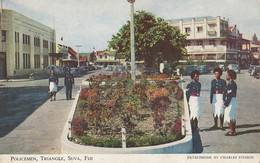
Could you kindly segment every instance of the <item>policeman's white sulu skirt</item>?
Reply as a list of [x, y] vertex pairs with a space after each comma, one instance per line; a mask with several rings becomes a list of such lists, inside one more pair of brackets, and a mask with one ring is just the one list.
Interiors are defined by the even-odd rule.
[[200, 97], [194, 96], [190, 96], [189, 100], [190, 112], [190, 119], [198, 118], [199, 120], [201, 113], [201, 106]]
[[214, 117], [218, 116], [219, 117], [224, 114], [223, 99], [223, 94], [213, 94], [212, 108], [213, 110]]
[[57, 92], [57, 86], [54, 82], [50, 82], [49, 89], [50, 92]]
[[230, 104], [229, 103], [228, 107], [225, 108], [225, 113], [224, 120], [225, 122], [230, 123], [230, 120], [235, 120], [236, 106], [236, 98], [232, 97]]

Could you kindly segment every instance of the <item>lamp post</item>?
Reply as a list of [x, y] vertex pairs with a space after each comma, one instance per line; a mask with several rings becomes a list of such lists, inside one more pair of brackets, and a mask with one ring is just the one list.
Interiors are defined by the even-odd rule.
[[79, 66], [80, 61], [79, 63], [80, 58], [79, 53], [79, 48], [83, 46], [81, 45], [75, 45], [75, 47], [78, 47], [78, 68], [80, 65]]
[[131, 73], [132, 71], [131, 76], [132, 80], [135, 81], [136, 77], [135, 62], [135, 47], [134, 32], [134, 4], [135, 0], [128, 0], [128, 1], [131, 5], [131, 18], [130, 22], [131, 26]]

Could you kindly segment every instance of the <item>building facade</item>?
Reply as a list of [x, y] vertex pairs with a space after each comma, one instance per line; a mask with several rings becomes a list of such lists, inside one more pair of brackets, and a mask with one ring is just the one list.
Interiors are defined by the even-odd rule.
[[96, 57], [95, 57], [96, 59], [95, 64], [98, 65], [106, 67], [109, 65], [120, 65], [120, 62], [116, 57], [117, 54], [116, 51], [111, 50], [109, 51], [97, 51], [96, 53]]
[[190, 59], [197, 61], [198, 60], [202, 60], [209, 64], [214, 65], [217, 63], [238, 63], [239, 52], [240, 53], [242, 49], [239, 51], [240, 46], [241, 48], [240, 42], [246, 43], [246, 40], [242, 40], [242, 34], [237, 30], [236, 26], [232, 27], [233, 28], [229, 27], [228, 20], [219, 16], [215, 17], [208, 16], [206, 17], [199, 17], [191, 18], [177, 19], [169, 20], [169, 23], [176, 28], [179, 29], [182, 34], [188, 34], [187, 39], [186, 46], [187, 52], [184, 58], [181, 62], [185, 62], [185, 60]]
[[[60, 57], [59, 60], [59, 65], [56, 65], [62, 68], [66, 67], [70, 67], [70, 68], [74, 67], [83, 66], [87, 65], [88, 61], [88, 58], [85, 56], [78, 55], [78, 53], [72, 48], [68, 46], [60, 44], [58, 44], [58, 52], [55, 54], [52, 55], [57, 57], [56, 58]], [[79, 66], [78, 64], [79, 62]]]
[[3, 9], [1, 15], [1, 30], [0, 59], [0, 78], [8, 78], [10, 77], [27, 75], [31, 73], [43, 73], [46, 67], [51, 64], [52, 58], [49, 53], [56, 53], [56, 35], [55, 30], [47, 26], [42, 24], [12, 10]]
[[[255, 64], [260, 64], [260, 39], [259, 41], [256, 35], [256, 34], [247, 34], [242, 37], [248, 40], [250, 40], [250, 44], [251, 58], [250, 63], [254, 65]], [[246, 45], [242, 45], [242, 48], [245, 49], [247, 48]]]

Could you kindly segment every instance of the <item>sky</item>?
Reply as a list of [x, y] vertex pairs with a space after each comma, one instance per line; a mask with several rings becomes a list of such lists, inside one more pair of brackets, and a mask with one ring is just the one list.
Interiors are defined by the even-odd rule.
[[[98, 50], [102, 50], [107, 49], [108, 45], [107, 42], [111, 40], [113, 34], [116, 34], [119, 30], [130, 18], [130, 4], [125, 0], [3, 0], [3, 8], [14, 10], [28, 17], [48, 26], [56, 28], [56, 42], [61, 44], [61, 37], [63, 37], [63, 43], [70, 46], [76, 50], [75, 45], [82, 45], [80, 52], [92, 52], [94, 47]], [[235, 23], [242, 34], [247, 35], [256, 33], [256, 34], [260, 40], [260, 0], [136, 0], [135, 5], [135, 11], [139, 10], [143, 10], [151, 12], [157, 16], [166, 20], [171, 19], [175, 19], [188, 17], [209, 16], [219, 16], [229, 19], [229, 25], [233, 26]]]

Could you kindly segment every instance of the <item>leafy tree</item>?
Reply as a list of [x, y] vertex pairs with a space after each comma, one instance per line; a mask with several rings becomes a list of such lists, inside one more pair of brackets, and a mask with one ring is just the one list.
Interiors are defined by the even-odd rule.
[[203, 60], [197, 60], [196, 65], [205, 65], [205, 61]]
[[[137, 11], [134, 16], [135, 30], [135, 48], [136, 60], [140, 61], [144, 60], [147, 67], [151, 67], [158, 68], [160, 63], [164, 61], [169, 61], [167, 62], [175, 63], [182, 59], [182, 54], [186, 53], [185, 45], [186, 35], [181, 34], [179, 30], [170, 25], [168, 22], [161, 18], [157, 18], [154, 14], [144, 11]], [[122, 26], [118, 33], [112, 36], [112, 40], [108, 41], [109, 47], [115, 49], [119, 54], [119, 52], [123, 53], [123, 57], [130, 62], [131, 56], [130, 41], [130, 20], [124, 25]]]
[[192, 58], [190, 59], [186, 59], [186, 64], [189, 65], [193, 65], [195, 62]]

